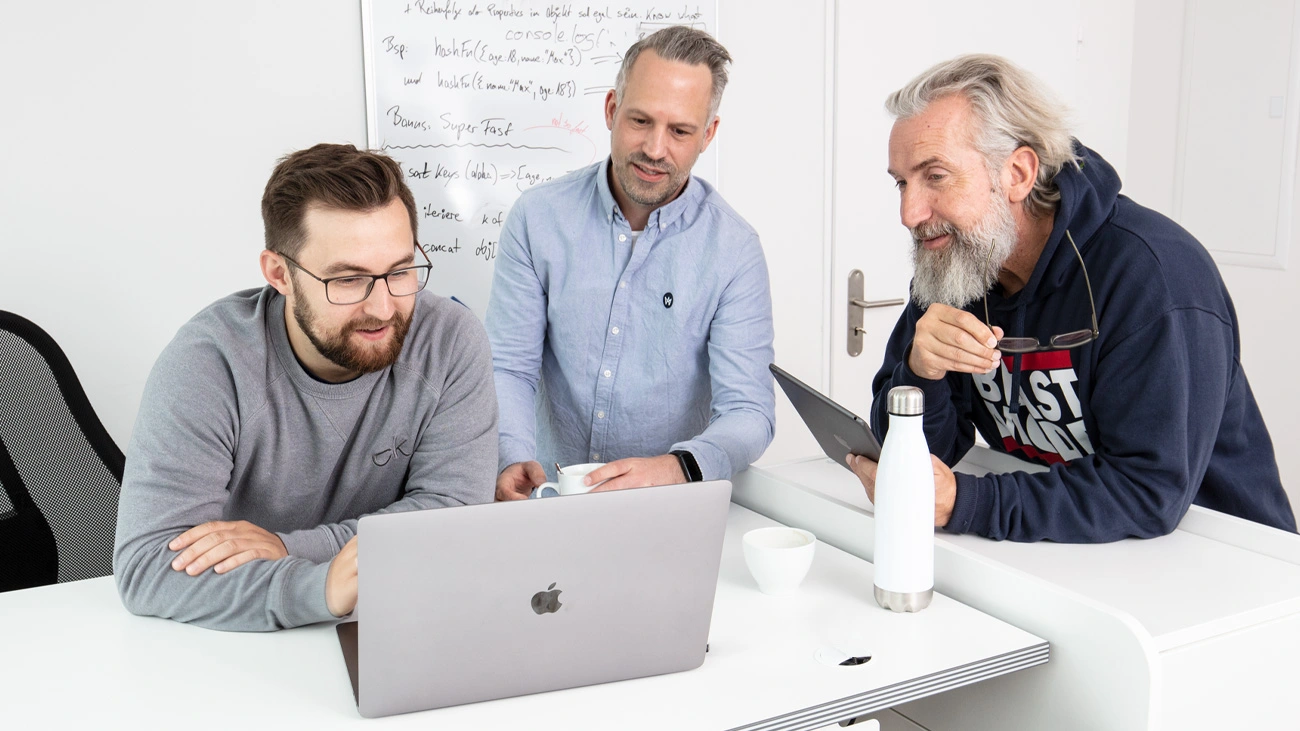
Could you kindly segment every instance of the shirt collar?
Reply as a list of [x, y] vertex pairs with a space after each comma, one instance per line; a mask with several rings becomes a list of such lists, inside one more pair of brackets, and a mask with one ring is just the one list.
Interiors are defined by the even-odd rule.
[[[656, 227], [663, 229], [680, 218], [687, 209], [698, 207], [701, 203], [705, 194], [704, 185], [692, 175], [679, 196], [672, 201], [652, 211], [647, 222], [647, 228]], [[597, 188], [602, 207], [608, 221], [612, 222], [615, 217], [623, 215], [612, 193], [609, 181], [611, 159], [608, 155], [600, 166], [597, 176]]]

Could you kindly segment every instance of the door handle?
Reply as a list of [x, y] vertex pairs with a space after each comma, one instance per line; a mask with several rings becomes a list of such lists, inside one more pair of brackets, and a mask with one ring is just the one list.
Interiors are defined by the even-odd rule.
[[861, 270], [855, 269], [849, 274], [848, 289], [847, 316], [847, 351], [849, 356], [854, 357], [861, 355], [865, 330], [863, 326], [864, 309], [886, 307], [901, 306], [906, 304], [906, 298], [897, 298], [871, 301], [863, 299], [864, 293], [864, 276]]
[[899, 306], [905, 304], [906, 300], [902, 298], [889, 299], [885, 300], [868, 301], [852, 298], [849, 301], [851, 305], [860, 308], [875, 308], [895, 306]]

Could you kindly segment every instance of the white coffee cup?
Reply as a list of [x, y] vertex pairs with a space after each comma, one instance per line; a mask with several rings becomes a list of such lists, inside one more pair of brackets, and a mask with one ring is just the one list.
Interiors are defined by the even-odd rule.
[[742, 545], [745, 561], [760, 590], [765, 594], [778, 595], [791, 593], [798, 587], [811, 567], [816, 541], [815, 536], [809, 531], [783, 526], [775, 526], [748, 531], [742, 538]]
[[557, 482], [545, 482], [536, 488], [537, 494], [544, 497], [549, 495], [548, 488], [556, 492], [560, 495], [569, 495], [580, 494], [588, 492], [601, 483], [597, 483], [589, 486], [583, 484], [583, 478], [591, 472], [603, 466], [606, 463], [588, 463], [561, 467]]

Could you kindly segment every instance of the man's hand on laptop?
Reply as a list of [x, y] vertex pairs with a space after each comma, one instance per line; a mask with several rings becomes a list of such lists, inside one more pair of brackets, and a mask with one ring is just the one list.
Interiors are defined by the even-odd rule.
[[588, 474], [584, 479], [584, 483], [589, 485], [604, 482], [593, 488], [592, 492], [606, 491], [649, 486], [677, 484], [688, 482], [686, 475], [682, 472], [681, 463], [677, 456], [670, 454], [647, 458], [628, 458], [610, 462]]
[[547, 477], [541, 464], [535, 461], [515, 463], [505, 468], [499, 475], [496, 482], [495, 500], [500, 501], [527, 499], [535, 487], [547, 481]]
[[[951, 517], [955, 501], [955, 492], [956, 484], [954, 474], [937, 456], [931, 455], [935, 486], [935, 527], [945, 527]], [[846, 463], [859, 478], [865, 489], [868, 497], [874, 505], [875, 481], [878, 463], [862, 456], [850, 454], [846, 458]]]
[[358, 595], [357, 582], [358, 573], [357, 564], [357, 551], [358, 537], [354, 536], [344, 546], [331, 562], [328, 570], [325, 590], [327, 607], [334, 616], [341, 617], [348, 615], [355, 609]]
[[279, 536], [247, 521], [211, 521], [187, 530], [168, 544], [170, 550], [182, 552], [170, 564], [175, 571], [184, 571], [193, 577], [213, 566], [215, 573], [222, 574], [255, 559], [277, 560], [287, 556], [287, 551]]

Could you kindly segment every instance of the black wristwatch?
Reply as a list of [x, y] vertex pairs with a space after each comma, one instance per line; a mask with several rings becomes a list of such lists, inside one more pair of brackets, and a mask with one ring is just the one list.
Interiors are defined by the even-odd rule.
[[682, 471], [688, 482], [698, 482], [703, 480], [702, 473], [693, 454], [685, 450], [675, 450], [669, 453], [678, 458]]

